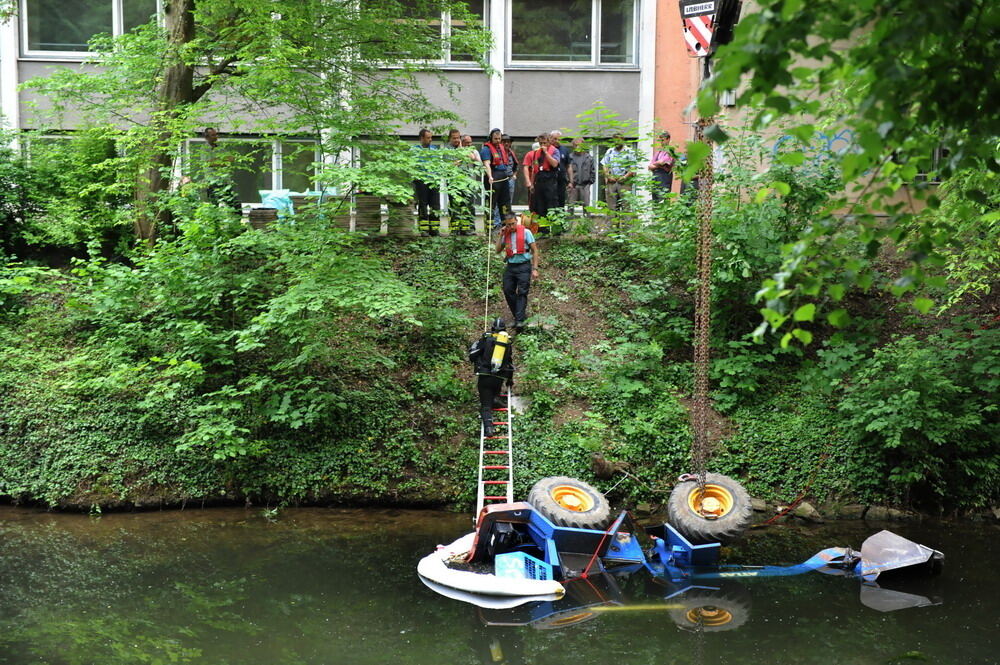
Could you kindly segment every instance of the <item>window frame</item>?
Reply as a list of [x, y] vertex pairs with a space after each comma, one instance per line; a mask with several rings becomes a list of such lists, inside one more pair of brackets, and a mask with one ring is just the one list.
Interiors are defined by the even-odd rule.
[[[95, 53], [91, 51], [73, 51], [32, 49], [28, 48], [29, 40], [29, 23], [31, 19], [27, 6], [28, 0], [19, 0], [18, 5], [20, 52], [22, 58], [83, 60], [94, 57]], [[125, 33], [124, 26], [124, 0], [104, 0], [112, 4], [112, 20], [111, 33], [115, 38]], [[161, 20], [163, 13], [163, 0], [155, 0], [157, 18]]]
[[[321, 155], [320, 151], [321, 143], [319, 139], [307, 137], [276, 137], [272, 135], [234, 135], [234, 136], [219, 136], [219, 144], [251, 144], [268, 147], [270, 153], [265, 160], [265, 164], [269, 163], [271, 176], [270, 191], [284, 189], [284, 153], [283, 144], [300, 143], [313, 145], [314, 164], [319, 164]], [[192, 145], [206, 143], [203, 135], [184, 139], [183, 153], [181, 172], [190, 165], [192, 158]], [[313, 191], [319, 188], [318, 174], [315, 169], [310, 182]], [[248, 201], [242, 200], [239, 202], [252, 206], [260, 206], [260, 201]]]
[[[513, 10], [514, 0], [504, 0], [506, 4], [506, 41], [505, 68], [512, 69], [580, 69], [584, 70], [593, 69], [621, 70], [634, 71], [640, 69], [639, 57], [641, 36], [639, 28], [641, 13], [641, 0], [631, 0], [633, 4], [633, 21], [632, 32], [634, 44], [631, 63], [602, 63], [601, 58], [603, 0], [591, 0], [591, 53], [589, 61], [544, 60], [513, 60]], [[655, 0], [644, 0], [650, 2]]]
[[[446, 45], [442, 50], [442, 57], [433, 59], [403, 59], [407, 62], [416, 62], [436, 65], [450, 69], [481, 69], [480, 65], [473, 60], [453, 60], [450, 39], [453, 26], [451, 12], [443, 10], [437, 19], [400, 19], [401, 22], [416, 21], [430, 26], [435, 22], [439, 23], [439, 36]], [[506, 0], [470, 0], [470, 2], [479, 2], [482, 10], [482, 26], [488, 30], [490, 26], [490, 2], [502, 2]]]

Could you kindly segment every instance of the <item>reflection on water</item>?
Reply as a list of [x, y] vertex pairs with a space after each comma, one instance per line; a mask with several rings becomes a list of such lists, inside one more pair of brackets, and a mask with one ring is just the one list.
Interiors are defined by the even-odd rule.
[[[879, 582], [881, 588], [861, 586], [856, 580], [813, 573], [796, 577], [701, 581], [682, 590], [643, 573], [597, 577], [571, 584], [561, 601], [491, 611], [444, 598], [427, 589], [415, 575], [416, 562], [437, 543], [448, 542], [469, 529], [469, 516], [420, 511], [289, 509], [270, 521], [256, 511], [229, 509], [114, 515], [97, 518], [0, 508], [0, 665], [65, 664], [205, 663], [372, 664], [529, 663], [533, 665], [604, 663], [812, 663], [877, 664], [911, 662], [952, 663], [998, 663], [1000, 585], [992, 569], [998, 528], [979, 525], [892, 525], [899, 534], [946, 552], [945, 572], [937, 578]], [[854, 523], [816, 528], [775, 528], [756, 533], [723, 554], [729, 563], [796, 564], [827, 545], [856, 545], [882, 526]]]

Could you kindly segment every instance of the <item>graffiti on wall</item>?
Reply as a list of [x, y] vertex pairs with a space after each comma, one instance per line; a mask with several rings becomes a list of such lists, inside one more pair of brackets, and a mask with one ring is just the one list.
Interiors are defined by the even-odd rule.
[[[853, 130], [843, 129], [836, 133], [815, 132], [809, 145], [803, 150], [809, 162], [816, 162], [821, 161], [832, 155], [842, 155], [852, 150], [855, 145]], [[792, 135], [784, 135], [775, 142], [772, 148], [772, 156], [779, 154], [785, 143], [797, 140]]]

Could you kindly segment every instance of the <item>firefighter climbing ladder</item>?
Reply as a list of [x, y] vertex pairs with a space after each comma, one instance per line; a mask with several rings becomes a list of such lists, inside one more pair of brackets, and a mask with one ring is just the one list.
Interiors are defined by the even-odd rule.
[[480, 437], [478, 483], [476, 511], [472, 519], [477, 520], [486, 502], [513, 502], [513, 461], [512, 457], [513, 421], [512, 399], [509, 390], [501, 395], [506, 401], [506, 407], [492, 408], [495, 436], [486, 437], [481, 426]]
[[[484, 427], [480, 427], [479, 454], [476, 509], [472, 519], [475, 523], [485, 504], [489, 502], [513, 502], [513, 418], [512, 397], [509, 386], [500, 396], [505, 400], [506, 406], [492, 408], [492, 423], [495, 434], [489, 437], [485, 436]], [[490, 302], [490, 258], [493, 252], [493, 242], [490, 230], [490, 219], [493, 206], [493, 191], [490, 187], [487, 191], [487, 204], [483, 222], [487, 257], [484, 302], [484, 328], [488, 325]]]

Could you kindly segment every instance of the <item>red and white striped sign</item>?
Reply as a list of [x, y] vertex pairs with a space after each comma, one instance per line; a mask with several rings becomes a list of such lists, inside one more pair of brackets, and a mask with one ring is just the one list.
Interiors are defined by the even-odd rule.
[[715, 0], [703, 1], [680, 0], [681, 10], [685, 43], [689, 52], [692, 56], [701, 57], [708, 54], [712, 38], [716, 8]]

